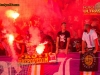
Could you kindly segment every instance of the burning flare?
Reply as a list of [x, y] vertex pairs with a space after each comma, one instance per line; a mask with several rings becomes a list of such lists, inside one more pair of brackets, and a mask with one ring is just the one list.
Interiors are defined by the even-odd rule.
[[7, 17], [9, 17], [15, 19], [19, 16], [19, 15], [20, 14], [15, 11], [11, 10], [7, 10], [6, 13]]
[[10, 45], [12, 45], [14, 40], [14, 36], [11, 34], [6, 35], [8, 36], [8, 41]]
[[36, 47], [36, 51], [38, 54], [42, 54], [45, 48], [45, 44], [48, 42], [45, 42], [40, 44]]

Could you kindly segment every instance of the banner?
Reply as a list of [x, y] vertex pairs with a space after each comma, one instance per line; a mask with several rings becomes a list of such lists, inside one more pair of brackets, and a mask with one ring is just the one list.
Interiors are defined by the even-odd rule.
[[[59, 54], [57, 57], [57, 61], [58, 62], [54, 63], [49, 62], [51, 63], [38, 64], [39, 63], [41, 62], [39, 61], [38, 60], [37, 64], [32, 64], [34, 65], [30, 64], [20, 64], [16, 62], [11, 62], [11, 60], [10, 62], [11, 58], [5, 57], [0, 57], [0, 75], [80, 75], [80, 53], [71, 53], [67, 54], [64, 58], [64, 54]], [[81, 75], [94, 75], [100, 75], [100, 64], [99, 66], [100, 62], [100, 54], [98, 51], [97, 55], [98, 53], [98, 71], [96, 71], [95, 74], [93, 73], [95, 72], [82, 71], [81, 70]], [[37, 56], [36, 60], [38, 58]], [[9, 61], [6, 60], [10, 59], [9, 60]]]
[[39, 55], [40, 54], [35, 54], [31, 55], [27, 54], [23, 54], [18, 60], [19, 63], [22, 64], [36, 64], [49, 63], [55, 63], [57, 61], [56, 58], [56, 54], [54, 53], [46, 53]]
[[80, 55], [80, 71], [97, 71], [98, 69], [98, 53], [95, 53], [95, 54], [91, 51], [89, 51], [85, 53]]

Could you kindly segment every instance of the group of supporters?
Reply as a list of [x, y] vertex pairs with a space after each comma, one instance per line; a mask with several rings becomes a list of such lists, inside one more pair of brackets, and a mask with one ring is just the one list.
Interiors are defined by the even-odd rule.
[[[66, 54], [69, 52], [83, 52], [84, 54], [84, 49], [87, 48], [94, 48], [95, 46], [97, 52], [99, 48], [100, 36], [99, 37], [98, 33], [96, 33], [95, 29], [91, 28], [91, 24], [86, 24], [84, 25], [84, 29], [83, 33], [82, 38], [78, 38], [77, 33], [76, 34], [73, 38], [69, 37], [71, 36], [69, 31], [66, 30], [66, 22], [63, 22], [61, 25], [62, 30], [57, 33], [57, 37], [55, 41], [54, 41], [50, 35], [46, 34], [44, 34], [41, 30], [40, 35], [42, 39], [41, 38], [41, 43], [45, 42], [46, 41], [48, 42], [45, 45], [44, 53], [45, 52], [50, 52], [57, 53], [57, 54], [61, 52], [64, 52]], [[30, 35], [25, 36], [27, 37], [27, 40], [25, 40], [23, 36], [24, 35], [19, 34], [15, 37], [13, 45], [14, 47], [14, 49], [17, 55], [19, 56], [23, 54], [24, 53], [28, 53], [32, 51], [30, 50], [32, 50], [34, 54], [34, 50], [36, 50], [36, 46], [34, 46], [30, 45], [30, 41], [29, 43], [28, 40], [30, 37]], [[11, 56], [10, 47], [8, 42], [4, 35], [7, 33], [3, 33], [5, 32], [1, 30], [4, 30], [3, 27], [0, 27], [1, 32], [0, 33], [0, 55], [4, 55]], [[90, 40], [91, 40], [93, 41], [89, 43]], [[91, 35], [91, 37], [87, 37], [89, 36]], [[27, 44], [26, 42], [27, 41]]]

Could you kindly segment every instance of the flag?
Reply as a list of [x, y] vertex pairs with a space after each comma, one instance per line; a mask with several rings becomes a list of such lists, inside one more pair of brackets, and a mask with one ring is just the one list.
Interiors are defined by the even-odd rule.
[[98, 53], [95, 53], [94, 55], [93, 51], [89, 51], [85, 53], [80, 55], [80, 71], [98, 71]]
[[82, 71], [84, 72], [80, 72], [80, 75], [95, 75], [95, 72], [90, 72]]
[[80, 75], [95, 75], [95, 71], [99, 70], [98, 69], [98, 53], [95, 53], [94, 55], [93, 51], [89, 51], [84, 54], [81, 54], [80, 57], [81, 61], [80, 59]]

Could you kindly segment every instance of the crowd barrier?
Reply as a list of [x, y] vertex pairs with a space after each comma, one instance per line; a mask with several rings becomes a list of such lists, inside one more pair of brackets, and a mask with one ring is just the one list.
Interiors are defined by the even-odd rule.
[[[53, 63], [39, 64], [38, 65], [32, 64], [26, 64], [20, 65], [16, 62], [10, 62], [13, 60], [9, 57], [4, 56], [0, 56], [0, 75], [80, 75], [80, 53], [75, 52], [71, 52], [66, 55], [62, 53], [57, 55], [57, 62]], [[98, 52], [98, 71], [96, 71], [96, 75], [99, 75], [100, 73], [100, 52]]]

